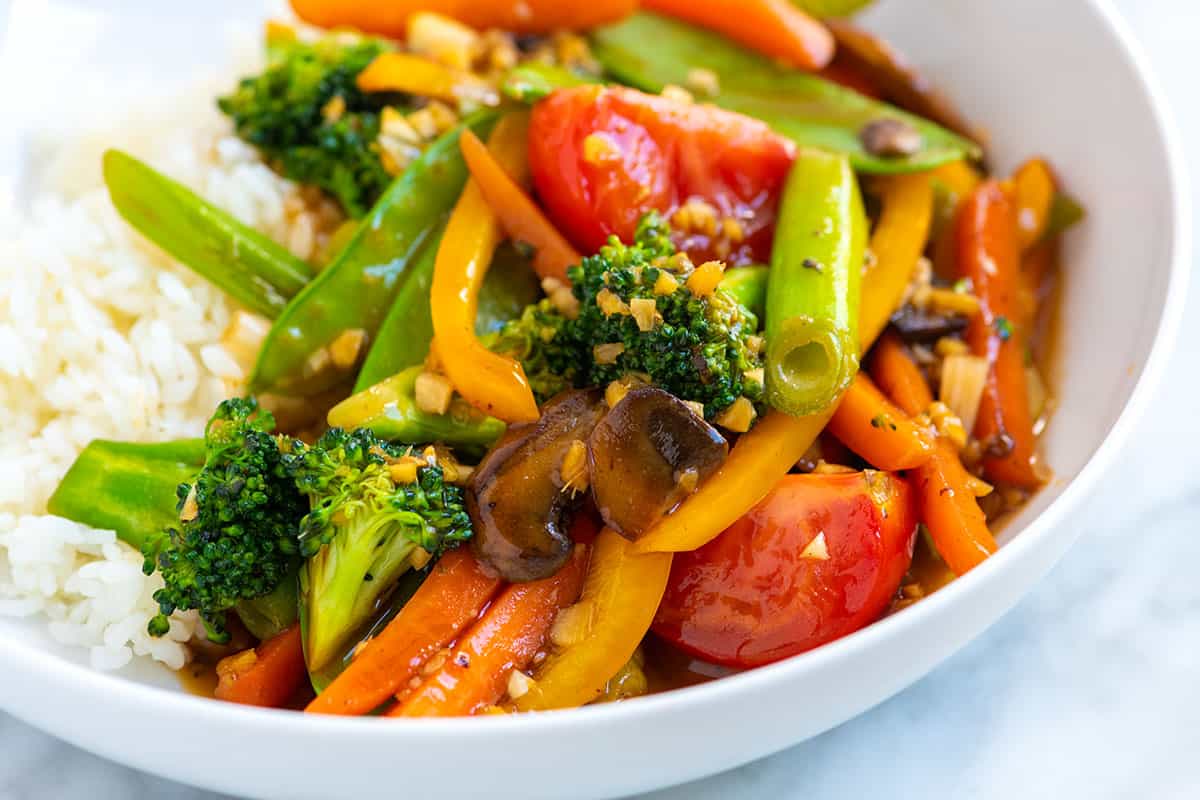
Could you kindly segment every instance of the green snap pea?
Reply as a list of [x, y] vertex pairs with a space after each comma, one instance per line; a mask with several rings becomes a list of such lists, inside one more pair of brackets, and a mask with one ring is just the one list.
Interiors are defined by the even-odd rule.
[[[709, 69], [717, 78], [719, 86], [715, 96], [699, 98], [721, 107], [760, 119], [799, 145], [819, 147], [848, 155], [854, 168], [865, 173], [890, 174], [924, 171], [953, 160], [981, 157], [978, 145], [931, 122], [870, 98], [814, 75], [789, 69], [744, 48], [715, 33], [651, 13], [637, 13], [614, 25], [597, 29], [592, 35], [593, 54], [614, 78], [643, 90], [658, 93], [668, 84], [686, 86], [691, 69]], [[921, 139], [914, 152], [900, 157], [871, 154], [860, 140], [866, 126], [884, 119], [897, 120], [914, 129]]]
[[801, 149], [785, 184], [774, 241], [766, 295], [766, 396], [770, 405], [792, 416], [812, 415], [830, 408], [850, 383], [858, 369], [857, 319], [868, 227], [858, 183], [847, 157], [813, 149]]
[[94, 440], [83, 450], [69, 469], [48, 502], [48, 512], [95, 528], [115, 531], [121, 540], [140, 550], [146, 539], [169, 527], [179, 525], [176, 490], [181, 483], [191, 482], [205, 462], [205, 443], [201, 438], [163, 443], [147, 444]]
[[768, 267], [761, 265], [749, 265], [727, 269], [718, 287], [729, 293], [744, 307], [761, 320], [764, 316], [769, 272]]
[[277, 318], [290, 298], [303, 289], [313, 275], [312, 267], [283, 247], [139, 160], [119, 150], [109, 149], [103, 155], [103, 176], [111, 199], [119, 214], [133, 227], [168, 253], [250, 309], [269, 318]]
[[491, 110], [479, 112], [436, 141], [393, 182], [369, 212], [341, 254], [288, 304], [273, 326], [262, 347], [250, 383], [252, 391], [311, 396], [347, 380], [356, 364], [340, 364], [329, 357], [328, 347], [348, 332], [361, 332], [370, 343], [423, 252], [448, 217], [469, 175], [459, 149], [459, 135], [465, 127], [484, 137], [499, 115]]
[[597, 78], [577, 73], [565, 68], [539, 62], [530, 62], [514, 68], [506, 75], [501, 86], [502, 93], [514, 100], [524, 103], [535, 103], [560, 88], [566, 88], [598, 82]]
[[461, 400], [457, 400], [446, 414], [429, 413], [418, 408], [415, 391], [416, 381], [425, 368], [416, 364], [346, 399], [329, 411], [328, 422], [331, 426], [351, 429], [365, 426], [381, 437], [394, 441], [409, 443], [439, 442], [458, 447], [488, 447], [505, 432], [505, 422], [481, 414]]

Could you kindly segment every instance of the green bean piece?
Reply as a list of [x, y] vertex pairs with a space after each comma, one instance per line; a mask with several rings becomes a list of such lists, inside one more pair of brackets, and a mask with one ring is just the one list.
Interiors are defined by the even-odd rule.
[[359, 361], [340, 363], [332, 357], [328, 347], [345, 334], [359, 332], [371, 342], [424, 249], [447, 219], [467, 179], [468, 171], [459, 149], [459, 136], [464, 127], [486, 136], [499, 114], [490, 110], [477, 113], [435, 142], [391, 184], [363, 221], [341, 254], [290, 302], [271, 329], [260, 352], [250, 384], [253, 391], [311, 396], [346, 380]]
[[145, 539], [179, 523], [176, 490], [179, 484], [192, 481], [205, 461], [205, 443], [201, 438], [150, 444], [94, 440], [81, 452], [65, 475], [48, 502], [48, 512], [98, 529], [115, 531], [119, 539], [140, 550]]
[[[359, 392], [370, 387], [410, 366], [423, 363], [428, 353], [433, 334], [430, 304], [430, 291], [437, 250], [441, 235], [440, 229], [427, 247], [423, 249], [381, 326], [355, 383], [354, 391]], [[481, 336], [497, 331], [507, 321], [520, 315], [525, 306], [536, 301], [539, 293], [539, 284], [530, 262], [507, 242], [498, 248], [480, 291], [475, 331]]]
[[764, 316], [769, 272], [768, 267], [761, 265], [748, 265], [727, 269], [718, 287], [729, 293], [744, 307], [761, 320]]
[[278, 317], [290, 298], [299, 293], [313, 276], [312, 267], [280, 245], [141, 161], [119, 150], [109, 149], [103, 155], [103, 176], [111, 199], [119, 214], [133, 227], [176, 259], [223, 290], [249, 309], [270, 318]]
[[769, 405], [793, 416], [813, 415], [831, 407], [853, 379], [858, 367], [857, 319], [868, 226], [856, 177], [847, 157], [813, 149], [801, 149], [785, 184], [774, 241], [766, 297], [766, 394]]
[[329, 411], [328, 422], [331, 426], [349, 429], [366, 427], [382, 438], [398, 442], [413, 443], [439, 442], [458, 447], [488, 447], [505, 432], [506, 424], [500, 420], [485, 416], [460, 399], [453, 401], [450, 411], [444, 414], [429, 413], [420, 409], [416, 401], [416, 380], [425, 368], [418, 363], [346, 399]]
[[558, 89], [601, 82], [599, 78], [578, 73], [565, 68], [539, 62], [531, 62], [512, 68], [501, 83], [501, 91], [510, 98], [518, 102], [532, 104], [542, 99]]
[[[790, 69], [743, 48], [720, 35], [651, 13], [637, 13], [614, 25], [598, 29], [592, 33], [593, 54], [613, 77], [645, 91], [658, 93], [667, 85], [686, 85], [690, 70], [707, 69], [717, 76], [719, 87], [715, 96], [699, 98], [721, 107], [760, 119], [801, 146], [814, 146], [846, 154], [857, 171], [876, 174], [895, 174], [927, 170], [952, 160], [980, 158], [981, 149], [974, 143], [931, 122], [808, 73]], [[914, 151], [907, 155], [884, 156], [870, 153], [860, 138], [868, 125], [885, 119], [899, 120], [920, 135]]]

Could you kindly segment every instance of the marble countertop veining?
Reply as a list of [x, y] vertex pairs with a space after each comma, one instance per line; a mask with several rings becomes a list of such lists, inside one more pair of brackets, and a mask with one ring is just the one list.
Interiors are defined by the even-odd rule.
[[[1200, 352], [1200, 305], [1194, 294], [1168, 376], [1125, 453], [1076, 520], [1086, 534], [1040, 585], [1000, 622], [909, 690], [849, 723], [788, 751], [722, 775], [648, 796], [654, 800], [781, 797], [815, 800], [849, 797], [1094, 798], [1191, 798], [1200, 793], [1200, 766], [1193, 745], [1200, 722], [1200, 583], [1186, 569], [1200, 561], [1200, 477], [1191, 454], [1200, 450], [1200, 417], [1194, 408]], [[171, 800], [213, 800], [217, 797], [105, 762], [0, 714], [0, 800], [115, 800], [141, 796]], [[1200, 110], [1192, 83], [1199, 65], [1200, 5], [1187, 0], [1117, 0], [1155, 65], [1187, 142], [1200, 140]]]

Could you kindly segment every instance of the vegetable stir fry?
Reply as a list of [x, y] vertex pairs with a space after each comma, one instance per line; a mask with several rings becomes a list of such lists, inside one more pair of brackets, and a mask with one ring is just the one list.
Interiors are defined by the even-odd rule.
[[1041, 158], [1007, 175], [988, 174], [974, 127], [891, 47], [847, 20], [821, 18], [863, 3], [697, 0], [555, 2], [292, 0], [301, 24], [269, 23], [266, 66], [216, 101], [238, 134], [277, 172], [330, 198], [346, 217], [322, 264], [306, 263], [127, 153], [108, 151], [103, 176], [124, 220], [240, 303], [248, 386], [216, 408], [202, 438], [149, 445], [93, 441], [49, 501], [52, 513], [117, 531], [163, 579], [149, 633], [164, 636], [177, 609], [198, 611], [216, 662], [217, 698], [338, 715], [455, 716], [578, 707], [694, 680], [659, 661], [740, 669], [776, 662], [850, 634], [979, 566], [997, 550], [996, 526], [1049, 479], [1037, 442], [1053, 407], [1047, 361], [1060, 235], [1083, 214]]

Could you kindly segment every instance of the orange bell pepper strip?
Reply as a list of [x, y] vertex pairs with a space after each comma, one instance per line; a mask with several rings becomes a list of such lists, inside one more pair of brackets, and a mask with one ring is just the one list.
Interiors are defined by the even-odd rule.
[[829, 431], [848, 447], [878, 469], [893, 472], [915, 468], [928, 461], [935, 451], [934, 439], [927, 430], [914, 422], [905, 412], [893, 405], [866, 375], [859, 373], [843, 397], [829, 424]]
[[712, 30], [762, 54], [804, 70], [820, 70], [827, 66], [834, 56], [835, 44], [833, 35], [827, 27], [788, 0], [642, 0], [642, 8], [676, 18]]
[[875, 256], [875, 265], [864, 279], [871, 283], [871, 290], [863, 292], [859, 312], [859, 329], [860, 343], [864, 353], [885, 328], [891, 315], [900, 304], [929, 236], [933, 210], [933, 190], [929, 172], [883, 178], [879, 182], [882, 192], [882, 212], [870, 239], [870, 250]]
[[462, 80], [462, 76], [444, 65], [416, 55], [400, 52], [385, 52], [376, 57], [356, 78], [356, 86], [365, 93], [384, 92], [399, 92], [454, 102], [458, 99], [456, 88]]
[[274, 708], [283, 707], [296, 693], [307, 677], [300, 627], [297, 622], [281, 633], [253, 648], [223, 659], [217, 664], [218, 683], [213, 695], [218, 699], [241, 704]]
[[[757, 504], [806, 452], [830, 420], [830, 412], [807, 417], [794, 417], [772, 410], [736, 442], [724, 464], [690, 497], [635, 544], [638, 553], [692, 551], [712, 540]], [[889, 178], [885, 184], [883, 213], [870, 242], [876, 255], [875, 264], [864, 278], [859, 317], [859, 350], [865, 353], [885, 326], [888, 318], [898, 305], [928, 236], [932, 203], [928, 180], [917, 175], [901, 179]]]
[[404, 38], [409, 17], [419, 12], [434, 12], [457, 20], [478, 30], [500, 29], [520, 34], [545, 34], [564, 29], [581, 30], [617, 21], [636, 10], [638, 0], [479, 0], [291, 0], [291, 6], [299, 18], [311, 24], [325, 28], [352, 27], [362, 31], [400, 39]]
[[[944, 438], [938, 441], [936, 454], [929, 461], [917, 468], [912, 482], [917, 492], [921, 519], [929, 530], [938, 553], [954, 573], [960, 576], [976, 566], [997, 550], [997, 545], [971, 487], [971, 477], [964, 468], [953, 444]], [[895, 335], [889, 334], [883, 337], [872, 353], [870, 371], [880, 388], [906, 413], [914, 417], [927, 410], [935, 400], [919, 369]]]
[[980, 312], [971, 318], [965, 337], [974, 354], [987, 358], [990, 368], [974, 432], [985, 448], [984, 471], [990, 480], [1035, 490], [1045, 479], [1037, 459], [1032, 418], [1028, 403], [1024, 357], [1023, 332], [1013, 324], [1019, 309], [1016, 301], [1019, 285], [1019, 245], [1013, 203], [998, 181], [991, 180], [982, 184], [966, 201], [955, 222], [956, 260], [961, 277], [969, 278], [980, 301]]
[[409, 694], [403, 696], [387, 716], [468, 716], [496, 703], [504, 695], [512, 670], [524, 670], [543, 645], [558, 613], [577, 599], [583, 583], [587, 560], [587, 547], [578, 545], [570, 560], [553, 576], [539, 581], [509, 585], [493, 602], [481, 618], [463, 636], [444, 663]]
[[[451, 216], [438, 248], [431, 291], [431, 305], [433, 309], [434, 346], [447, 376], [456, 389], [469, 403], [487, 414], [511, 423], [531, 422], [539, 418], [538, 408], [524, 370], [519, 362], [488, 350], [476, 337], [474, 331], [478, 294], [500, 236], [499, 222], [472, 178], [467, 184]], [[524, 141], [527, 117], [523, 115], [507, 115], [497, 125], [489, 140], [502, 150], [504, 141], [510, 137]]]
[[667, 586], [672, 559], [671, 553], [637, 554], [629, 541], [606, 527], [592, 545], [591, 558], [581, 597], [573, 612], [587, 614], [587, 631], [579, 636], [579, 641], [550, 656], [539, 669], [528, 692], [514, 701], [515, 709], [523, 711], [569, 708], [586, 704], [600, 697], [606, 683], [632, 656], [648, 630]]
[[440, 558], [418, 590], [383, 631], [361, 647], [348, 667], [307, 706], [306, 712], [342, 715], [364, 715], [379, 707], [412, 679], [422, 664], [453, 640], [476, 619], [501, 586], [501, 578], [483, 568], [466, 547], [447, 552]]
[[1021, 165], [1011, 177], [1011, 195], [1014, 203], [1021, 252], [1026, 252], [1041, 239], [1046, 230], [1057, 189], [1057, 184], [1048, 164], [1043, 159], [1034, 158]]
[[[553, 225], [529, 195], [473, 133], [465, 130], [460, 140], [460, 148], [473, 178], [510, 239], [525, 242], [534, 248], [533, 266], [539, 277], [567, 281], [567, 269], [581, 262], [582, 257]], [[523, 142], [512, 141], [516, 152], [508, 154], [510, 160], [526, 159], [527, 148]]]

